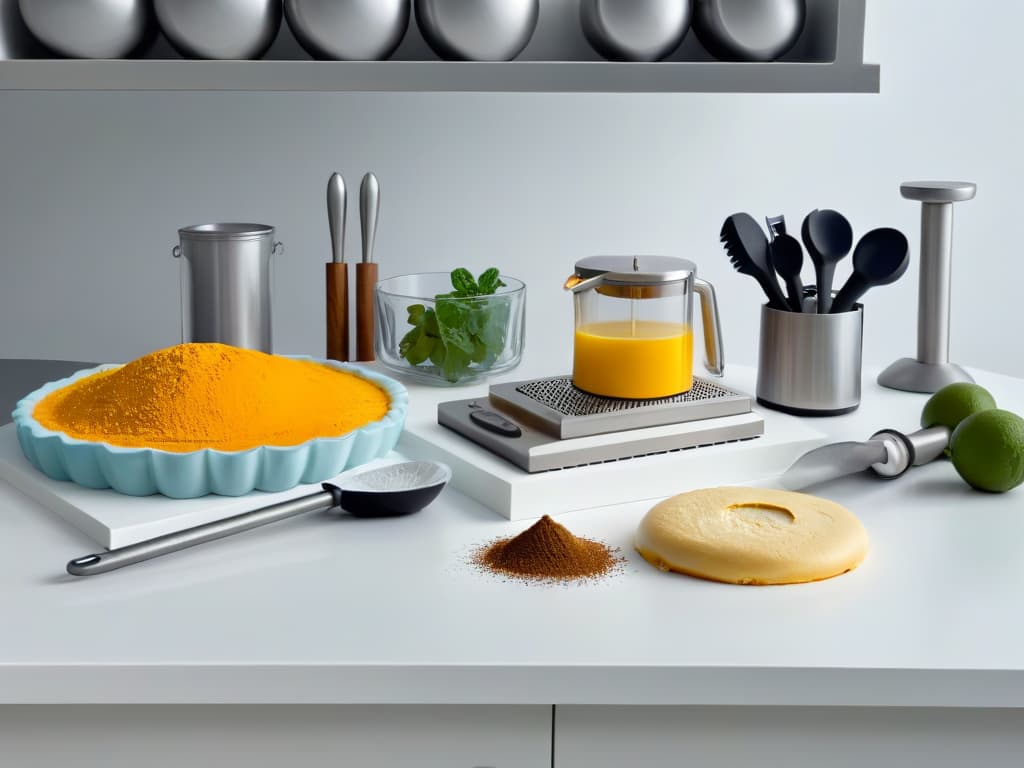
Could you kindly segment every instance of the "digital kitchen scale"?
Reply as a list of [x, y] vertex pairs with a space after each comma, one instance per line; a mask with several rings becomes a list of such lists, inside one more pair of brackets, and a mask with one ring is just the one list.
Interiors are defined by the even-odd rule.
[[764, 420], [752, 411], [751, 397], [697, 376], [690, 391], [679, 395], [649, 400], [618, 399], [592, 395], [575, 387], [569, 375], [490, 386], [488, 397], [445, 402], [438, 404], [437, 422], [531, 473], [554, 470], [756, 438], [764, 435]]

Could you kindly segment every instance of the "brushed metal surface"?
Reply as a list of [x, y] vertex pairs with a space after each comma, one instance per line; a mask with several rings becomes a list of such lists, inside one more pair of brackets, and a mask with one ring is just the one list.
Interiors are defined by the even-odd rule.
[[949, 360], [950, 317], [951, 307], [952, 232], [953, 218], [952, 203], [923, 203], [921, 213], [921, 251], [920, 255], [917, 345], [917, 359], [929, 364], [944, 363]]
[[342, 175], [335, 171], [329, 179], [327, 190], [327, 203], [328, 219], [333, 263], [344, 263], [344, 253], [347, 212], [347, 199], [346, 186]]
[[830, 414], [854, 409], [859, 405], [861, 390], [863, 311], [859, 304], [850, 312], [831, 314], [803, 313], [776, 310], [762, 305], [757, 384], [757, 399], [764, 405], [807, 414]]
[[699, 296], [702, 316], [702, 325], [705, 347], [704, 366], [713, 375], [721, 377], [724, 373], [725, 360], [724, 355], [724, 342], [715, 290], [712, 284], [702, 279], [697, 278], [694, 282], [694, 292]]
[[972, 383], [976, 380], [966, 371], [958, 365], [950, 362], [944, 363], [925, 363], [913, 358], [901, 358], [890, 365], [878, 375], [878, 385], [897, 390], [922, 393], [933, 393], [952, 383], [965, 382]]
[[[145, 42], [147, 36], [153, 29], [151, 2], [147, 0], [20, 0], [19, 7], [26, 26], [44, 44], [59, 54], [74, 58], [121, 58], [128, 55]], [[5, 17], [10, 13], [5, 8]]]
[[583, 0], [580, 4], [580, 18], [584, 34], [593, 48], [605, 58], [623, 61], [659, 61], [679, 46], [689, 28], [693, 5], [692, 0]]
[[490, 385], [488, 396], [489, 403], [497, 410], [533, 428], [560, 439], [568, 439], [625, 430], [688, 422], [749, 413], [751, 409], [751, 397], [706, 379], [695, 376], [693, 386], [688, 392], [664, 398], [645, 400], [603, 397], [585, 392], [575, 387], [569, 375], [549, 378]]
[[184, 56], [202, 59], [256, 59], [261, 57], [274, 41], [281, 24], [282, 0], [154, 0], [155, 11], [161, 28], [172, 45]]
[[624, 460], [653, 454], [676, 451], [757, 438], [764, 435], [764, 418], [751, 412], [645, 428], [631, 429], [567, 439], [560, 439], [512, 415], [501, 413], [522, 430], [520, 436], [513, 438], [500, 435], [481, 426], [472, 419], [472, 413], [486, 407], [488, 401], [480, 399], [440, 402], [437, 412], [437, 422], [529, 473], [566, 469], [573, 467]]
[[870, 440], [865, 442], [848, 441], [830, 444], [809, 451], [794, 462], [778, 480], [785, 489], [798, 490], [847, 475], [865, 471], [877, 464], [885, 464], [890, 457], [889, 446], [881, 440]]
[[426, 41], [437, 54], [445, 59], [485, 61], [510, 61], [520, 54], [532, 38], [539, 15], [539, 0], [416, 0], [415, 5], [417, 23]]
[[298, 42], [315, 58], [333, 60], [377, 60], [389, 58], [401, 42], [409, 25], [411, 10], [411, 0], [285, 0], [284, 10], [287, 21]]
[[34, 49], [39, 47], [23, 20], [19, 7], [19, 0], [0, 0], [0, 60], [28, 57], [34, 53]]
[[794, 45], [803, 29], [806, 18], [806, 0], [695, 0], [693, 28], [703, 46], [718, 59], [748, 61], [771, 61], [782, 55]]
[[963, 369], [949, 362], [949, 352], [951, 304], [953, 203], [972, 199], [976, 193], [976, 185], [970, 182], [954, 181], [914, 181], [901, 183], [900, 192], [904, 198], [921, 202], [920, 256], [917, 325], [917, 359], [903, 358], [890, 365], [878, 376], [878, 383], [884, 387], [906, 391], [932, 393], [950, 383], [974, 380]]
[[67, 573], [76, 576], [97, 575], [236, 534], [302, 514], [330, 509], [336, 505], [339, 497], [329, 489], [223, 519], [116, 549], [92, 554], [73, 559], [66, 566]]
[[781, 485], [788, 489], [797, 490], [843, 476], [871, 469], [879, 476], [889, 479], [900, 476], [914, 466], [921, 466], [941, 457], [948, 446], [951, 432], [947, 427], [939, 426], [906, 433], [893, 429], [884, 429], [876, 432], [866, 442], [839, 442], [813, 449], [799, 458], [780, 478]]
[[362, 263], [372, 263], [380, 206], [380, 184], [375, 174], [369, 172], [364, 175], [360, 189], [360, 216], [362, 247]]
[[271, 256], [278, 252], [279, 243], [274, 242], [274, 227], [248, 224], [214, 224], [188, 227], [179, 230], [180, 247], [173, 252], [182, 259], [183, 278], [182, 287], [183, 341], [215, 342], [272, 353], [271, 294]]

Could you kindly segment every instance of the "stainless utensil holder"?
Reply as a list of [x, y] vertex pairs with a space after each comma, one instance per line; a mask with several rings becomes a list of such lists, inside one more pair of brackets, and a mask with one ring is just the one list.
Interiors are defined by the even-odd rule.
[[775, 310], [763, 304], [761, 314], [757, 387], [757, 401], [765, 407], [800, 416], [832, 416], [851, 412], [859, 406], [861, 391], [863, 307], [857, 303], [852, 311], [835, 314], [816, 314], [816, 300], [810, 299], [804, 313]]
[[274, 240], [275, 228], [257, 224], [211, 224], [186, 227], [179, 230], [180, 245], [173, 248], [172, 255], [181, 259], [182, 342], [214, 342], [272, 353], [271, 298], [271, 256], [283, 253], [283, 244]]

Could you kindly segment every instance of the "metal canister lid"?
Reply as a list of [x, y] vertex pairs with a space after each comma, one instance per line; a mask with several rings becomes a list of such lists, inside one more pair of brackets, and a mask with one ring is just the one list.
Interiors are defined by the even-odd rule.
[[631, 285], [659, 285], [687, 280], [696, 272], [696, 265], [688, 260], [677, 257], [656, 255], [600, 255], [587, 257], [578, 261], [575, 266], [575, 273], [581, 280], [603, 275], [606, 283], [619, 283]]
[[178, 229], [179, 235], [182, 239], [213, 240], [223, 240], [236, 241], [261, 239], [273, 236], [275, 231], [273, 226], [250, 223], [215, 223], [211, 224], [194, 225]]

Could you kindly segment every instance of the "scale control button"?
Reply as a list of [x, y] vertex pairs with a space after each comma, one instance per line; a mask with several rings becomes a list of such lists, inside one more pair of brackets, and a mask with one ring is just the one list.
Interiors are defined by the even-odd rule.
[[470, 412], [470, 420], [485, 429], [506, 437], [518, 437], [522, 436], [522, 431], [519, 426], [508, 420], [499, 414], [493, 411], [484, 409], [475, 409]]

